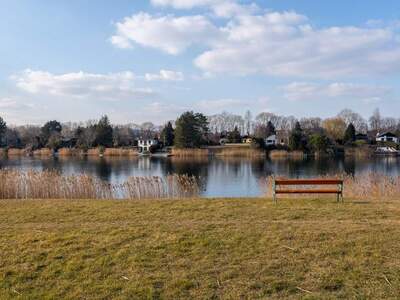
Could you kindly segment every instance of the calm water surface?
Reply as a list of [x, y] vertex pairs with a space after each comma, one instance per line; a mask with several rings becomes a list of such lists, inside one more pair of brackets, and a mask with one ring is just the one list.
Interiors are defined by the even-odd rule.
[[322, 175], [340, 173], [344, 172], [357, 175], [366, 172], [376, 172], [395, 176], [400, 175], [400, 158], [392, 157], [379, 157], [367, 160], [346, 159], [342, 158], [315, 160], [317, 159], [291, 160], [245, 159], [233, 158], [184, 159], [174, 158], [157, 158], [143, 157], [130, 159], [124, 158], [54, 158], [44, 159], [28, 157], [0, 160], [0, 168], [10, 168], [44, 170], [57, 170], [64, 174], [75, 174], [84, 173], [92, 175], [113, 183], [123, 182], [128, 176], [165, 176], [169, 174], [187, 174], [202, 177], [202, 195], [208, 197], [231, 197], [260, 196], [264, 193], [260, 183], [266, 176], [273, 174], [288, 177], [314, 177]]

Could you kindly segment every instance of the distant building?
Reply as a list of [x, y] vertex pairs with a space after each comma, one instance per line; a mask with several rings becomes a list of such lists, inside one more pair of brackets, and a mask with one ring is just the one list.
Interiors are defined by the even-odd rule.
[[398, 137], [394, 134], [390, 132], [386, 132], [381, 134], [378, 133], [376, 137], [376, 141], [379, 142], [391, 142], [398, 143], [399, 141]]
[[159, 141], [156, 139], [145, 139], [141, 140], [138, 140], [138, 144], [139, 152], [143, 153], [144, 152], [149, 152], [153, 149], [158, 147], [159, 145]]
[[60, 143], [60, 148], [72, 148], [76, 147], [77, 142], [77, 138], [63, 138]]
[[287, 130], [277, 130], [276, 133], [276, 143], [280, 145], [287, 145], [289, 144], [289, 140], [290, 132]]
[[253, 140], [253, 138], [251, 137], [245, 137], [242, 139], [242, 143], [247, 144], [252, 144]]
[[274, 133], [274, 135], [272, 135], [266, 138], [265, 141], [265, 145], [268, 146], [275, 146], [277, 143], [277, 137]]
[[225, 138], [221, 138], [219, 142], [221, 146], [222, 145], [227, 145], [225, 144], [229, 143], [229, 139]]

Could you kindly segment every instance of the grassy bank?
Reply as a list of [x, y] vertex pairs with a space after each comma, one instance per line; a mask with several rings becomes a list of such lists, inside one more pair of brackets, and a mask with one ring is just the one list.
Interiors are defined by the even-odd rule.
[[337, 204], [332, 200], [285, 200], [274, 206], [270, 200], [243, 199], [239, 200], [196, 200], [152, 201], [21, 200], [0, 200], [0, 299], [142, 299], [237, 298], [264, 299], [299, 298], [318, 299], [322, 298], [395, 299], [400, 292], [400, 202], [364, 202]]

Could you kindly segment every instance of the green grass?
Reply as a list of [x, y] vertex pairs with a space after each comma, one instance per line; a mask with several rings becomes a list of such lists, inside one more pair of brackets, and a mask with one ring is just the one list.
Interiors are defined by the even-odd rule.
[[0, 201], [0, 299], [239, 299], [279, 299], [283, 298], [328, 299], [369, 299], [398, 298], [400, 291], [400, 202], [358, 202], [338, 204], [331, 200], [283, 200], [276, 206], [270, 200], [252, 199], [230, 200], [196, 200], [171, 201], [101, 201], [97, 200], [63, 201], [58, 200], [34, 201]]

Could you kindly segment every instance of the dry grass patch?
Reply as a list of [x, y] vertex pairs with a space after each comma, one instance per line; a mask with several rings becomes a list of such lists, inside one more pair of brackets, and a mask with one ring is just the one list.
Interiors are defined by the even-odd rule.
[[297, 299], [301, 298], [316, 299], [396, 299], [400, 291], [400, 202], [360, 202], [337, 204], [330, 200], [285, 200], [274, 206], [271, 200], [256, 199], [228, 200], [193, 200], [164, 201], [46, 200], [28, 201], [0, 200], [0, 299], [7, 299], [159, 299]]
[[104, 156], [138, 156], [139, 152], [135, 149], [123, 148], [106, 148], [104, 151]]

